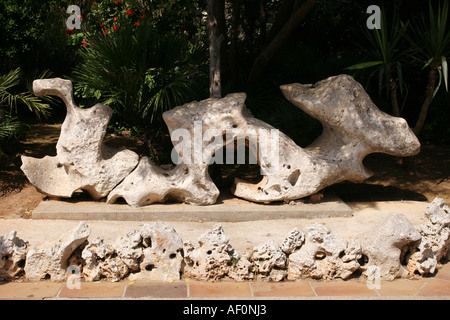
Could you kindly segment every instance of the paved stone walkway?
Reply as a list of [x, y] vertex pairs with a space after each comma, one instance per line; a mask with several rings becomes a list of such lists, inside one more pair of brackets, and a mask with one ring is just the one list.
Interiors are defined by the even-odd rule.
[[9, 282], [0, 284], [0, 299], [28, 300], [59, 299], [196, 299], [209, 299], [213, 300], [228, 299], [242, 299], [247, 300], [262, 299], [267, 300], [278, 299], [307, 299], [311, 300], [320, 299], [441, 299], [450, 300], [450, 263], [446, 263], [434, 277], [423, 278], [418, 280], [398, 279], [391, 281], [381, 281], [377, 289], [375, 283], [368, 283], [364, 280], [360, 279], [325, 281], [313, 280], [289, 281], [280, 283], [266, 282], [200, 282], [187, 279], [173, 282], [137, 281], [123, 281], [115, 283], [101, 281], [97, 282], [80, 282], [80, 289], [74, 288], [70, 289], [66, 283], [45, 281], [35, 282]]

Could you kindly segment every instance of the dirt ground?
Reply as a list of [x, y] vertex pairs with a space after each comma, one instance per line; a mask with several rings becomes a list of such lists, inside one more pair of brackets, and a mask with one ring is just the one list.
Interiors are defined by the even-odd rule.
[[[323, 192], [334, 193], [346, 202], [397, 201], [405, 200], [426, 201], [431, 201], [436, 197], [444, 198], [447, 204], [450, 204], [450, 145], [439, 145], [423, 144], [420, 154], [414, 157], [402, 159], [383, 154], [374, 154], [367, 156], [363, 163], [374, 172], [373, 176], [362, 184], [342, 183], [326, 188]], [[60, 131], [60, 124], [38, 124], [32, 125], [25, 141], [17, 145], [17, 154], [9, 159], [0, 159], [0, 217], [7, 218], [31, 218], [33, 210], [46, 197], [41, 194], [30, 184], [20, 168], [21, 164], [20, 155], [25, 155], [40, 158], [46, 155], [54, 156], [56, 152], [56, 145]], [[135, 151], [141, 155], [145, 146], [142, 141], [132, 138], [108, 134], [105, 139], [106, 144], [116, 147], [124, 147]]]

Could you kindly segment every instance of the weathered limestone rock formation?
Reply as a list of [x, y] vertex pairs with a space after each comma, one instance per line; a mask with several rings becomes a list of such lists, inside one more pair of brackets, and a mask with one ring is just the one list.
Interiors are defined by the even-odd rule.
[[359, 244], [355, 241], [348, 243], [343, 241], [334, 235], [329, 228], [322, 224], [312, 224], [305, 229], [306, 237], [305, 244], [298, 250], [289, 256], [288, 271], [288, 279], [293, 280], [306, 278], [323, 279], [330, 279], [339, 278], [346, 279], [360, 267], [357, 261], [361, 256], [361, 249]]
[[89, 242], [90, 228], [83, 222], [78, 227], [62, 236], [56, 241], [38, 248], [18, 238], [15, 230], [0, 239], [0, 279], [9, 280], [23, 277], [28, 280], [35, 281], [48, 278], [54, 281], [65, 281], [71, 267], [76, 267], [80, 277], [88, 281], [93, 281], [105, 278], [110, 281], [145, 279], [161, 281], [172, 281], [184, 278], [215, 281], [220, 279], [273, 281], [294, 280], [308, 278], [330, 280], [338, 278], [346, 279], [352, 275], [362, 275], [372, 280], [392, 280], [399, 277], [417, 277], [434, 274], [448, 253], [450, 245], [450, 211], [442, 199], [436, 198], [428, 207], [425, 214], [427, 221], [415, 227], [401, 214], [390, 214], [374, 226], [372, 230], [359, 237], [348, 240], [340, 239], [325, 224], [315, 223], [305, 227], [303, 231], [294, 228], [285, 237], [280, 247], [274, 240], [268, 240], [242, 255], [234, 250], [220, 223], [202, 234], [195, 245], [188, 240], [183, 241], [172, 226], [163, 222], [144, 224], [140, 231], [132, 229], [123, 236], [119, 236], [113, 245], [106, 244], [100, 236]]
[[172, 281], [180, 279], [180, 274], [183, 258], [183, 241], [174, 228], [166, 223], [158, 222], [151, 226], [147, 224], [144, 225], [140, 233], [142, 238], [143, 252], [143, 257], [140, 263], [140, 272], [131, 275], [129, 279], [139, 279], [165, 281]]
[[229, 276], [237, 281], [247, 280], [251, 277], [250, 272], [251, 265], [245, 257], [241, 257], [232, 247], [229, 243], [230, 239], [225, 234], [221, 225], [217, 224], [198, 238], [198, 245], [194, 246], [189, 240], [184, 242], [184, 254], [185, 264], [183, 269], [183, 273], [186, 277], [201, 280], [216, 280], [225, 276]]
[[427, 218], [427, 222], [418, 226], [417, 229], [422, 237], [420, 242], [416, 248], [411, 248], [411, 254], [408, 259], [407, 269], [411, 275], [416, 274], [422, 275], [425, 274], [433, 274], [440, 260], [444, 258], [449, 251], [450, 243], [450, 208], [444, 204], [444, 200], [440, 198], [435, 198], [428, 206], [425, 213], [425, 217]]
[[81, 109], [74, 104], [72, 93], [72, 83], [68, 80], [56, 79], [34, 80], [33, 85], [33, 90], [36, 96], [53, 95], [60, 97], [65, 103], [67, 110], [67, 114], [61, 128], [61, 133], [56, 148], [58, 154], [54, 157], [47, 156], [41, 159], [22, 156], [22, 169], [32, 184], [42, 193], [56, 197], [69, 197], [78, 189], [86, 190], [95, 200], [107, 196], [111, 190], [123, 180], [137, 165], [139, 158], [137, 154], [129, 150], [117, 150], [104, 145], [103, 141], [108, 123], [113, 112], [109, 107], [99, 104], [87, 109]]
[[146, 205], [157, 202], [164, 202], [168, 200], [174, 200], [195, 205], [207, 205], [215, 203], [220, 192], [207, 174], [208, 165], [195, 165], [189, 166], [185, 164], [181, 164], [170, 170], [165, 170], [156, 166], [147, 156], [140, 159], [137, 168], [120, 183], [116, 188], [112, 190], [107, 199], [107, 203], [113, 203], [120, 197], [124, 198], [128, 204], [137, 207]]
[[370, 177], [371, 173], [362, 164], [364, 157], [370, 153], [381, 152], [397, 156], [410, 156], [418, 153], [421, 146], [404, 119], [392, 117], [382, 112], [375, 106], [359, 83], [347, 75], [339, 75], [319, 82], [312, 86], [297, 84], [285, 85], [280, 88], [288, 100], [322, 123], [324, 132], [308, 148], [301, 148], [291, 139], [268, 124], [254, 117], [245, 107], [246, 93], [233, 93], [221, 99], [213, 98], [186, 104], [165, 112], [163, 116], [173, 141], [180, 141], [175, 145], [172, 155], [179, 160], [173, 169], [165, 170], [156, 166], [146, 157], [139, 159], [138, 155], [128, 150], [119, 151], [109, 148], [102, 143], [107, 124], [111, 116], [111, 108], [98, 104], [88, 109], [79, 109], [73, 102], [71, 81], [58, 79], [35, 80], [34, 89], [36, 95], [50, 94], [59, 96], [67, 105], [67, 116], [62, 126], [61, 135], [57, 145], [57, 156], [40, 159], [22, 157], [22, 169], [39, 191], [55, 197], [70, 197], [76, 189], [85, 189], [96, 199], [107, 197], [108, 203], [113, 203], [122, 196], [131, 206], [142, 206], [171, 199], [197, 205], [210, 205], [216, 202], [219, 192], [208, 173], [210, 163], [222, 161], [224, 148], [234, 149], [235, 141], [241, 141], [241, 146], [247, 146], [260, 166], [263, 179], [257, 184], [236, 180], [232, 191], [236, 196], [255, 202], [285, 201], [298, 199], [313, 194], [330, 185], [346, 180], [358, 182]]
[[375, 267], [379, 269], [381, 279], [392, 280], [399, 277], [407, 277], [409, 273], [406, 268], [407, 263], [404, 258], [408, 253], [411, 247], [421, 240], [421, 236], [408, 219], [402, 214], [391, 214], [376, 225], [369, 233], [363, 236], [361, 240], [362, 254], [366, 256], [368, 261], [363, 264], [360, 268], [364, 271], [370, 270], [370, 267]]
[[120, 281], [128, 275], [128, 266], [119, 258], [118, 258], [113, 247], [104, 243], [104, 239], [100, 237], [97, 237], [82, 250], [82, 259], [84, 260], [83, 273], [84, 278], [88, 281], [96, 281], [105, 278], [109, 281], [114, 282]]
[[286, 236], [281, 245], [281, 250], [286, 254], [291, 254], [300, 249], [302, 245], [303, 245], [305, 240], [305, 236], [303, 232], [299, 231], [297, 228], [293, 228]]
[[10, 280], [14, 279], [22, 274], [24, 270], [26, 256], [28, 247], [28, 243], [24, 241], [16, 236], [17, 232], [12, 230], [8, 235], [0, 237], [0, 280]]
[[255, 266], [254, 271], [262, 279], [266, 279], [274, 281], [280, 281], [284, 279], [286, 275], [285, 269], [287, 260], [286, 255], [282, 250], [277, 244], [274, 240], [268, 240], [268, 241], [258, 246], [254, 247], [252, 255], [251, 260]]
[[111, 281], [119, 281], [127, 276], [132, 280], [149, 280], [170, 281], [179, 280], [183, 259], [183, 243], [181, 238], [172, 226], [163, 222], [158, 222], [151, 225], [145, 224], [140, 231], [132, 229], [127, 232], [127, 234], [118, 237], [114, 246], [104, 244], [103, 238], [97, 238], [83, 249], [82, 256], [84, 260], [83, 275], [90, 280], [98, 280], [102, 278], [106, 278]]
[[76, 249], [86, 244], [87, 239], [90, 234], [90, 229], [86, 223], [81, 222], [76, 228], [67, 234], [63, 235], [56, 241], [39, 248], [31, 245], [26, 256], [26, 261], [24, 269], [27, 280], [36, 281], [48, 278], [53, 281], [61, 281], [65, 279], [67, 270], [69, 266], [69, 259]]
[[290, 139], [280, 133], [278, 169], [276, 175], [267, 175], [257, 184], [249, 184], [238, 181], [236, 185], [234, 194], [245, 199], [258, 202], [281, 200], [293, 200], [313, 194], [328, 186], [345, 180], [356, 182], [361, 182], [373, 175], [362, 163], [365, 156], [371, 153], [381, 152], [397, 156], [411, 156], [417, 154], [420, 149], [420, 143], [404, 119], [390, 116], [380, 111], [371, 100], [360, 84], [348, 75], [340, 75], [323, 80], [313, 85], [290, 84], [281, 86], [281, 90], [288, 100], [311, 116], [319, 120], [323, 127], [323, 132], [311, 145], [304, 149], [300, 148]]

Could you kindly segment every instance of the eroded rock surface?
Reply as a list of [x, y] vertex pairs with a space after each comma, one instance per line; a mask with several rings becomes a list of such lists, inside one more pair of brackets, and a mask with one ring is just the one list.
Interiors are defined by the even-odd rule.
[[360, 267], [364, 271], [371, 267], [379, 268], [380, 278], [388, 280], [392, 280], [399, 277], [407, 277], [408, 273], [406, 266], [406, 257], [411, 249], [421, 240], [421, 236], [408, 219], [402, 214], [390, 214], [376, 225], [372, 230], [362, 237], [361, 242], [362, 250], [362, 254], [366, 256], [368, 260]]
[[436, 198], [427, 208], [425, 214], [426, 222], [415, 227], [403, 214], [389, 214], [362, 236], [345, 240], [337, 236], [325, 224], [315, 223], [307, 226], [301, 231], [295, 228], [288, 232], [280, 246], [272, 239], [248, 249], [242, 255], [234, 250], [220, 223], [203, 233], [195, 244], [188, 240], [183, 241], [171, 225], [163, 222], [144, 224], [140, 230], [130, 229], [125, 235], [120, 235], [113, 244], [106, 244], [101, 236], [89, 241], [90, 228], [83, 222], [53, 242], [37, 247], [17, 237], [16, 232], [12, 230], [8, 235], [0, 237], [0, 278], [6, 280], [23, 277], [27, 280], [36, 281], [43, 279], [65, 281], [69, 270], [79, 270], [82, 278], [88, 281], [105, 279], [112, 281], [144, 279], [162, 281], [173, 281], [181, 278], [190, 278], [198, 280], [211, 280], [232, 279], [236, 281], [252, 280], [273, 281], [294, 280], [308, 278], [330, 280], [338, 278], [346, 279], [353, 275], [362, 275], [373, 281], [380, 279], [390, 280], [400, 277], [417, 277], [435, 274], [448, 255], [450, 243], [450, 211], [442, 199]]
[[9, 280], [14, 279], [22, 274], [24, 270], [26, 254], [27, 254], [28, 244], [27, 242], [17, 237], [17, 231], [11, 231], [8, 235], [0, 237], [0, 280]]
[[132, 275], [130, 279], [139, 279], [165, 281], [172, 281], [179, 280], [183, 258], [183, 241], [173, 227], [166, 223], [158, 222], [152, 225], [145, 224], [140, 233], [142, 238], [143, 252], [143, 257], [140, 263], [140, 272]]
[[119, 150], [111, 148], [103, 144], [103, 139], [113, 110], [103, 104], [97, 104], [91, 108], [83, 109], [76, 106], [73, 100], [72, 91], [72, 82], [55, 77], [54, 79], [34, 80], [33, 85], [33, 90], [36, 96], [53, 95], [60, 97], [65, 103], [67, 110], [67, 114], [61, 128], [61, 133], [56, 148], [58, 154], [54, 157], [47, 156], [41, 159], [22, 156], [22, 169], [32, 184], [42, 193], [56, 197], [71, 197], [74, 191], [78, 189], [86, 190], [95, 200], [107, 196], [111, 190], [119, 184], [138, 164], [139, 156], [130, 150]]
[[110, 245], [104, 243], [104, 239], [100, 237], [97, 237], [84, 248], [82, 252], [82, 257], [84, 260], [83, 275], [87, 281], [96, 281], [105, 278], [109, 281], [116, 282], [121, 280], [128, 275], [128, 267], [117, 255], [114, 248]]
[[322, 123], [324, 132], [308, 148], [301, 148], [290, 138], [270, 125], [254, 117], [245, 107], [246, 93], [232, 93], [221, 99], [212, 98], [197, 102], [192, 102], [165, 112], [163, 116], [175, 145], [173, 153], [177, 166], [167, 170], [157, 166], [147, 157], [141, 158], [131, 150], [118, 150], [107, 147], [102, 143], [112, 111], [109, 107], [99, 104], [87, 109], [78, 108], [73, 102], [71, 81], [57, 78], [33, 81], [34, 91], [37, 96], [49, 94], [59, 96], [67, 105], [67, 116], [62, 126], [56, 157], [45, 157], [41, 159], [22, 156], [22, 169], [30, 181], [41, 192], [54, 197], [70, 197], [76, 189], [87, 190], [95, 200], [108, 196], [108, 203], [113, 203], [122, 196], [132, 206], [142, 206], [157, 202], [172, 200], [198, 205], [210, 205], [215, 203], [219, 195], [219, 191], [209, 175], [208, 168], [211, 163], [222, 163], [224, 157], [229, 161], [228, 153], [224, 156], [224, 150], [237, 150], [238, 156], [245, 162], [245, 146], [251, 151], [248, 155], [259, 164], [263, 178], [256, 184], [236, 179], [232, 191], [236, 196], [255, 202], [290, 201], [311, 195], [328, 186], [345, 180], [359, 182], [371, 176], [371, 172], [364, 167], [362, 161], [370, 153], [381, 152], [397, 156], [410, 156], [419, 153], [420, 144], [404, 119], [389, 116], [378, 109], [359, 83], [347, 75], [339, 75], [319, 82], [314, 85], [291, 84], [282, 86], [281, 90], [288, 100]]
[[87, 245], [87, 240], [90, 234], [90, 229], [86, 223], [80, 221], [80, 224], [74, 229], [68, 233], [63, 235], [56, 241], [40, 247], [30, 246], [26, 256], [26, 261], [24, 269], [27, 279], [31, 281], [36, 281], [44, 279], [49, 279], [53, 281], [61, 281], [65, 279], [67, 270], [69, 266], [69, 259], [76, 249], [83, 245]]
[[257, 184], [250, 184], [237, 181], [234, 194], [245, 199], [258, 202], [263, 202], [279, 200], [293, 200], [313, 194], [328, 186], [345, 180], [356, 182], [361, 182], [373, 175], [363, 164], [364, 157], [371, 153], [385, 153], [397, 156], [411, 156], [417, 154], [420, 149], [420, 143], [404, 119], [391, 116], [379, 110], [371, 100], [360, 84], [349, 75], [340, 75], [320, 81], [314, 85], [291, 84], [281, 86], [281, 90], [288, 100], [314, 118], [318, 119], [322, 123], [323, 132], [311, 145], [303, 149], [298, 146], [290, 139], [280, 134], [279, 149], [280, 156], [277, 162], [278, 167], [275, 174], [264, 176], [263, 180]]
[[221, 224], [216, 224], [212, 229], [207, 231], [198, 238], [198, 245], [193, 245], [189, 240], [184, 242], [184, 253], [185, 265], [183, 271], [184, 277], [193, 278], [199, 280], [216, 280], [228, 276], [238, 281], [249, 279], [251, 271], [251, 264], [247, 261], [245, 257], [241, 257], [238, 252], [234, 250], [229, 242], [230, 240], [225, 234]]
[[411, 275], [418, 274], [418, 275], [431, 274], [435, 272], [440, 261], [449, 254], [450, 240], [450, 208], [444, 204], [444, 200], [441, 198], [436, 198], [428, 205], [425, 214], [427, 220], [425, 224], [422, 224], [416, 227], [422, 237], [420, 242], [415, 248], [411, 248], [411, 253], [408, 259], [407, 269]]
[[288, 279], [292, 280], [308, 278], [321, 279], [347, 278], [360, 267], [358, 260], [361, 256], [361, 248], [358, 242], [354, 241], [348, 243], [340, 239], [325, 225], [316, 223], [305, 228], [305, 243], [300, 249], [289, 256], [288, 271]]

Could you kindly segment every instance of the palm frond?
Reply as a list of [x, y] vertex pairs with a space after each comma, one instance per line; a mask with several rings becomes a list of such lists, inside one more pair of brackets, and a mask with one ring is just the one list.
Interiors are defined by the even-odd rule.
[[13, 91], [15, 87], [19, 85], [21, 80], [22, 74], [20, 67], [4, 75], [0, 76], [0, 107], [9, 107], [9, 113], [12, 113], [13, 111], [17, 112], [17, 108], [18, 104], [25, 105], [30, 111], [34, 112], [37, 118], [40, 119], [41, 115], [45, 117], [49, 115], [50, 111], [50, 107], [48, 103], [44, 103], [40, 98], [36, 97], [30, 92], [26, 92], [16, 93]]

